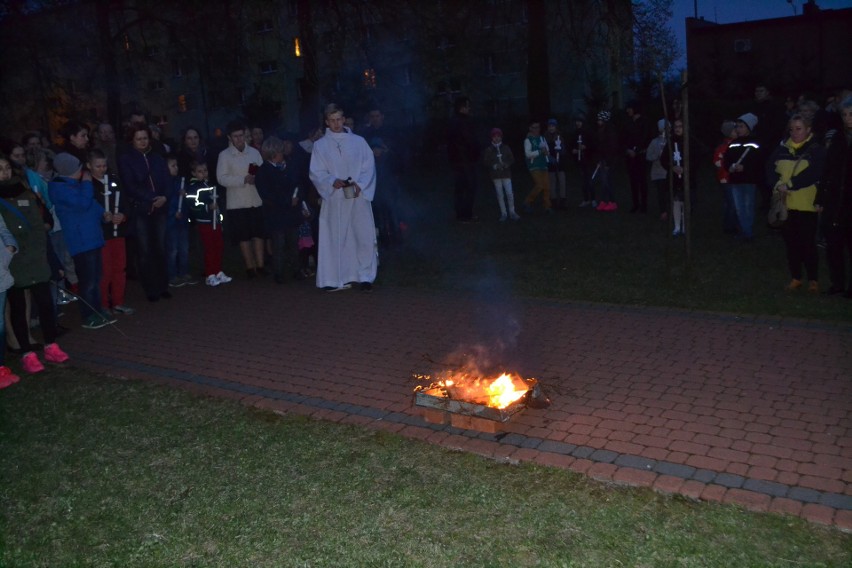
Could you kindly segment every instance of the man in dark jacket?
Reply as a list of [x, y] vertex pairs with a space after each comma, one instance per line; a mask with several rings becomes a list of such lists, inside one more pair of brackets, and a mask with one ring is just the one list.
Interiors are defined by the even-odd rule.
[[742, 239], [749, 243], [754, 237], [753, 230], [755, 210], [755, 198], [758, 188], [763, 187], [765, 174], [763, 152], [760, 144], [752, 132], [758, 123], [758, 119], [753, 113], [747, 113], [736, 119], [736, 127], [737, 137], [729, 146], [724, 159], [725, 166], [729, 172], [729, 183]]
[[476, 170], [479, 160], [479, 151], [473, 125], [469, 116], [471, 107], [470, 99], [466, 97], [460, 97], [455, 102], [455, 114], [449, 123], [447, 144], [448, 148], [448, 158], [453, 172], [455, 184], [455, 209], [457, 221], [468, 222], [477, 220], [473, 213], [477, 185]]

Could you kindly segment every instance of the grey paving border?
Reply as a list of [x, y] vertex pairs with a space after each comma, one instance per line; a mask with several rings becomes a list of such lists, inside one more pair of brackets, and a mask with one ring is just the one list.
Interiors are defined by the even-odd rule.
[[83, 353], [75, 353], [78, 360], [108, 367], [130, 370], [154, 376], [161, 377], [277, 400], [282, 400], [311, 407], [334, 410], [373, 419], [422, 427], [523, 448], [535, 449], [541, 452], [562, 455], [644, 471], [731, 488], [739, 488], [774, 497], [784, 497], [798, 502], [818, 504], [839, 510], [852, 510], [852, 496], [821, 491], [704, 469], [697, 469], [690, 466], [595, 448], [563, 443], [515, 433], [495, 435], [425, 422], [420, 416], [397, 412], [391, 412], [369, 407], [255, 387], [236, 382], [212, 378], [201, 375], [149, 365]]

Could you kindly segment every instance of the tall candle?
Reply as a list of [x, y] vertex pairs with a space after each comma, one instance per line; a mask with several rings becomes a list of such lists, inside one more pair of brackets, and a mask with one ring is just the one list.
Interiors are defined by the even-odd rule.
[[[114, 214], [119, 214], [119, 202], [121, 193], [118, 189], [115, 193], [114, 208]], [[113, 237], [117, 237], [118, 224], [114, 222]]]
[[109, 201], [108, 197], [110, 193], [109, 186], [109, 179], [107, 174], [105, 174], [103, 179], [104, 193], [103, 198], [104, 196], [104, 210], [108, 212], [109, 210]]

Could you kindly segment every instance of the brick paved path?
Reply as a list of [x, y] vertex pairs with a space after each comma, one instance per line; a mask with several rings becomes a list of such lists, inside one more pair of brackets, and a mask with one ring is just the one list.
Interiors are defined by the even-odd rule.
[[[277, 286], [269, 281], [237, 282], [214, 289], [199, 286], [177, 290], [174, 299], [153, 304], [136, 300], [139, 312], [118, 322], [126, 337], [109, 327], [98, 331], [75, 330], [61, 341], [78, 364], [110, 374], [164, 381], [264, 408], [378, 428], [499, 459], [536, 462], [581, 472], [595, 478], [708, 500], [735, 503], [754, 510], [788, 513], [850, 530], [852, 519], [852, 325], [761, 318], [747, 318], [683, 311], [566, 303], [542, 300], [484, 301], [469, 295], [380, 287], [372, 294], [355, 291], [322, 293], [309, 284]], [[411, 372], [431, 370], [422, 355], [441, 359], [478, 340], [493, 346], [496, 338], [517, 341], [507, 352], [523, 375], [539, 378], [554, 400], [548, 410], [525, 410], [508, 425], [508, 433], [492, 435], [426, 423], [413, 405]]]

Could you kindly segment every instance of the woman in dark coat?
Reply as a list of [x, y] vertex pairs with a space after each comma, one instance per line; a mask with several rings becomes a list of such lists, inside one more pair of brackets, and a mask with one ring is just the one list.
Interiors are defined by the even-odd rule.
[[119, 171], [123, 187], [130, 200], [133, 213], [132, 217], [136, 235], [138, 260], [142, 284], [149, 301], [156, 301], [162, 298], [169, 298], [165, 245], [166, 220], [167, 212], [166, 202], [171, 180], [167, 165], [163, 157], [151, 150], [151, 132], [145, 124], [133, 124], [130, 128], [128, 138], [131, 148], [119, 157]]

